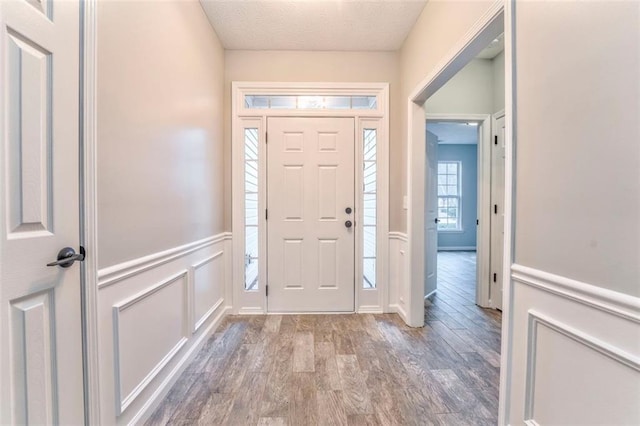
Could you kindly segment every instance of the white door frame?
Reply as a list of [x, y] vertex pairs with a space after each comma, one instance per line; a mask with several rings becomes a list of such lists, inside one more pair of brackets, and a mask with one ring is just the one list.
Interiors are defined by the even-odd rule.
[[82, 311], [83, 331], [83, 348], [85, 424], [100, 424], [99, 359], [100, 354], [98, 344], [98, 277], [97, 188], [97, 43], [97, 0], [85, 0], [80, 2], [81, 12], [80, 56], [81, 72], [80, 108], [81, 114], [80, 120], [81, 170], [81, 229], [80, 240], [87, 253], [85, 260], [81, 265]]
[[[258, 128], [259, 139], [259, 211], [263, 211], [266, 198], [266, 166], [264, 145], [266, 136], [267, 117], [351, 117], [355, 119], [356, 154], [355, 159], [355, 207], [356, 211], [355, 242], [355, 312], [389, 312], [388, 255], [389, 204], [388, 200], [389, 174], [388, 156], [389, 142], [389, 83], [289, 83], [267, 82], [232, 82], [232, 201], [233, 267], [233, 312], [239, 314], [267, 314], [267, 301], [264, 284], [267, 278], [266, 263], [266, 218], [259, 213], [259, 290], [244, 290], [244, 153], [243, 128]], [[364, 128], [378, 128], [377, 159], [377, 252], [376, 289], [363, 289], [361, 285], [362, 279], [362, 233], [359, 220], [362, 210], [362, 172], [361, 167], [363, 154], [361, 141], [358, 137]], [[373, 109], [251, 109], [245, 106], [245, 95], [294, 95], [377, 96], [377, 107]]]
[[491, 161], [491, 146], [492, 116], [488, 114], [452, 114], [432, 113], [426, 112], [426, 122], [441, 122], [445, 121], [454, 122], [475, 122], [479, 124], [477, 168], [477, 218], [479, 223], [477, 229], [476, 304], [483, 307], [491, 307], [489, 295], [490, 287], [490, 234], [491, 187], [490, 183]]
[[515, 0], [496, 0], [444, 58], [413, 90], [407, 100], [408, 156], [407, 160], [408, 186], [408, 201], [407, 228], [409, 258], [408, 281], [410, 285], [407, 317], [409, 325], [418, 327], [424, 325], [423, 285], [424, 281], [424, 233], [415, 231], [424, 229], [425, 193], [424, 184], [426, 163], [425, 153], [426, 133], [424, 127], [425, 110], [423, 103], [460, 70], [497, 36], [504, 31], [505, 49], [505, 244], [503, 267], [503, 314], [500, 387], [498, 424], [504, 424], [509, 408], [507, 399], [509, 378], [511, 370], [508, 361], [510, 357], [511, 328], [510, 320], [511, 294], [511, 268], [513, 256], [513, 245], [514, 155], [514, 143], [513, 138], [515, 122], [514, 113], [515, 98], [514, 71], [514, 16]]

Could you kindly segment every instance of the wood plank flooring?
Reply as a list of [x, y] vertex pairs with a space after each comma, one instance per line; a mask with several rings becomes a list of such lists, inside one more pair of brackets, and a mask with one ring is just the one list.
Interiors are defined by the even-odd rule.
[[228, 316], [184, 372], [148, 421], [148, 425], [429, 425], [497, 425], [500, 335], [500, 312], [477, 308], [473, 302], [474, 282], [468, 283], [469, 269], [476, 267], [467, 253], [459, 256], [458, 261], [447, 253], [448, 258], [440, 259], [438, 294], [425, 310], [425, 328], [408, 328], [396, 314], [366, 315], [308, 315]]

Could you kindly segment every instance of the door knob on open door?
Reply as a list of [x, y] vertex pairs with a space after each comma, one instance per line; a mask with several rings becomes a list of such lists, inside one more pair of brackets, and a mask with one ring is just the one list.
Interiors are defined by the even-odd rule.
[[353, 224], [352, 225], [352, 221], [348, 220], [345, 223], [345, 227], [350, 228], [351, 228]]
[[437, 225], [440, 221], [439, 218], [435, 218], [435, 221], [434, 221]]
[[79, 253], [76, 253], [74, 249], [70, 247], [66, 247], [60, 250], [57, 257], [57, 261], [49, 263], [45, 266], [59, 266], [63, 268], [67, 268], [73, 265], [74, 261], [83, 261], [85, 258], [85, 250], [81, 245]]

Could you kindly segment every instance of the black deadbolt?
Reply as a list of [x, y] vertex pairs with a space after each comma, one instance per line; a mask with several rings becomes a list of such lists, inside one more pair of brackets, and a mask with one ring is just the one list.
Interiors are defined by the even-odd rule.
[[345, 210], [345, 211], [347, 214], [351, 214], [352, 213], [352, 209], [351, 207], [347, 207]]

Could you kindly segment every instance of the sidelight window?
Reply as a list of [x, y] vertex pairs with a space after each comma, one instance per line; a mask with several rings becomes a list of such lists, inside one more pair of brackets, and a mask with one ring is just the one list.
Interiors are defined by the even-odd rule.
[[244, 137], [245, 155], [244, 162], [245, 170], [244, 185], [245, 209], [245, 290], [258, 290], [258, 249], [259, 245], [258, 232], [258, 145], [259, 137], [257, 128], [246, 128], [244, 131]]
[[377, 166], [376, 162], [377, 158], [377, 129], [364, 129], [363, 134], [364, 151], [363, 178], [363, 273], [363, 288], [368, 289], [376, 288], [376, 258], [377, 214]]

